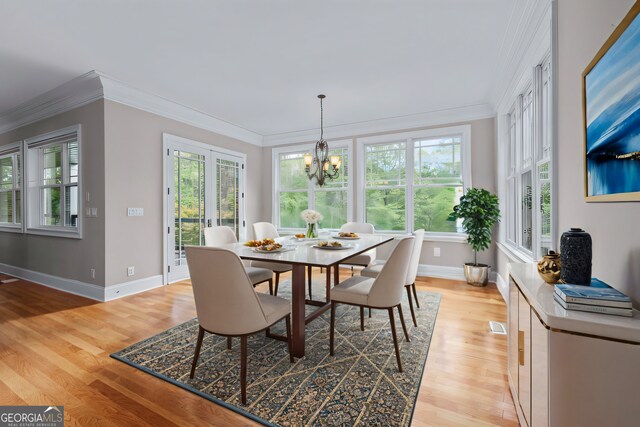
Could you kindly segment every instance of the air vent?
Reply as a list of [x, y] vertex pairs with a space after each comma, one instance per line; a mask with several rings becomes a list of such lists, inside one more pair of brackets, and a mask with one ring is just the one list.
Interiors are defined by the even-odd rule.
[[490, 321], [489, 324], [491, 332], [491, 333], [495, 334], [506, 335], [506, 328], [504, 323], [494, 321]]

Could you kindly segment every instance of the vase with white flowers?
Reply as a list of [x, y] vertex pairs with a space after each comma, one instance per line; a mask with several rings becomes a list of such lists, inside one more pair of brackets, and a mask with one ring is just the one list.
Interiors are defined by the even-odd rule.
[[322, 214], [318, 212], [313, 210], [308, 209], [301, 212], [301, 218], [305, 221], [307, 225], [306, 238], [318, 238], [318, 222], [322, 220], [323, 218]]

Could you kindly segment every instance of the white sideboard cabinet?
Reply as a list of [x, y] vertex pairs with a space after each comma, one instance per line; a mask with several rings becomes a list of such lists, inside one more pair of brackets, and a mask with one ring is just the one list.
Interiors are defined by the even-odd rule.
[[551, 426], [556, 427], [615, 427], [640, 426], [640, 312], [635, 310], [632, 318], [565, 310], [553, 300], [553, 286], [547, 284], [539, 277], [535, 264], [511, 263], [509, 269], [508, 338], [508, 373], [511, 391], [521, 425], [531, 427]]

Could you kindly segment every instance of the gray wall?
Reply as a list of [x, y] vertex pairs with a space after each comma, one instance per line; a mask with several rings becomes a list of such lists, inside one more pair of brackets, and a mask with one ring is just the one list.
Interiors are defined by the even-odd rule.
[[[424, 129], [471, 124], [471, 134], [472, 181], [473, 187], [483, 187], [495, 193], [496, 189], [495, 180], [495, 165], [496, 161], [495, 144], [495, 119], [490, 118], [461, 123], [454, 123], [414, 129], [398, 129], [391, 133], [396, 133]], [[464, 262], [473, 261], [473, 253], [466, 243], [438, 242], [426, 241], [424, 244], [420, 264], [461, 267]], [[494, 243], [491, 248], [479, 255], [479, 261], [495, 266], [495, 259], [496, 249]], [[272, 203], [272, 197], [264, 197], [261, 211], [263, 215], [263, 220], [271, 221]], [[272, 148], [263, 148], [262, 169], [268, 172], [272, 167]], [[271, 177], [262, 181], [262, 192], [266, 195], [273, 194]], [[353, 174], [357, 174], [359, 162], [354, 144], [353, 155]], [[389, 249], [380, 248], [378, 252], [378, 259], [385, 259], [388, 255]], [[339, 140], [352, 139], [355, 145], [355, 139], [366, 136], [379, 135], [379, 134], [355, 135]], [[433, 257], [434, 247], [441, 248], [441, 257]], [[355, 210], [358, 199], [354, 200], [354, 208]]]
[[[104, 102], [100, 100], [0, 135], [0, 146], [77, 124], [82, 124], [82, 156], [81, 163], [83, 184], [84, 200], [86, 193], [90, 193], [91, 201], [83, 205], [98, 208], [98, 218], [83, 217], [83, 239], [78, 239], [0, 232], [0, 262], [30, 270], [74, 280], [101, 285], [105, 283], [105, 201], [104, 192], [105, 188], [104, 123]], [[91, 279], [90, 268], [96, 269], [95, 279]]]
[[584, 199], [583, 152], [583, 133], [581, 85], [581, 74], [606, 40], [634, 3], [634, 0], [559, 0], [558, 5], [558, 62], [557, 67], [558, 97], [558, 155], [559, 173], [558, 177], [559, 221], [560, 232], [571, 227], [582, 227], [592, 234], [593, 242], [593, 275], [609, 283], [632, 297], [636, 305], [640, 305], [640, 232], [637, 222], [640, 217], [640, 202], [610, 203], [586, 203]]
[[[163, 132], [247, 154], [246, 213], [247, 225], [265, 219], [261, 212], [262, 148], [111, 101], [105, 101], [105, 112], [106, 204], [106, 286], [162, 274], [165, 249], [163, 245], [163, 205], [162, 136]], [[144, 217], [127, 217], [127, 207], [144, 207]], [[127, 277], [127, 266], [135, 266], [135, 277]]]

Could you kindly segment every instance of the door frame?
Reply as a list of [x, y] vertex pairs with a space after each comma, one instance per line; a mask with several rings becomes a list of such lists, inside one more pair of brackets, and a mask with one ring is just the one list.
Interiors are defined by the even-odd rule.
[[[163, 260], [163, 284], [169, 284], [168, 273], [169, 264], [168, 255], [168, 237], [170, 233], [168, 222], [168, 211], [169, 195], [168, 191], [171, 186], [167, 172], [168, 160], [171, 148], [178, 146], [185, 146], [192, 147], [197, 150], [207, 150], [211, 152], [211, 158], [215, 158], [216, 154], [236, 157], [242, 159], [242, 166], [241, 171], [240, 184], [244, 194], [246, 192], [247, 172], [247, 154], [223, 148], [213, 145], [193, 140], [164, 132], [162, 134], [163, 145], [162, 148], [162, 169], [163, 173], [162, 202], [162, 227], [161, 231], [163, 238], [162, 258]], [[246, 197], [243, 196], [240, 200], [239, 236], [241, 240], [246, 239]], [[212, 187], [215, 192], [215, 170], [212, 169], [211, 174]], [[211, 160], [210, 168], [215, 166], [215, 162]], [[215, 208], [211, 215], [216, 215]], [[176, 280], [177, 281], [187, 279], [188, 277]], [[215, 200], [215, 194], [210, 196]]]

